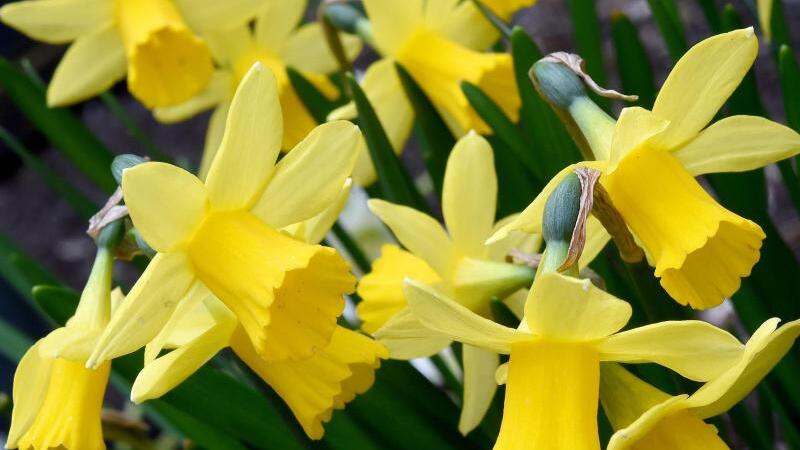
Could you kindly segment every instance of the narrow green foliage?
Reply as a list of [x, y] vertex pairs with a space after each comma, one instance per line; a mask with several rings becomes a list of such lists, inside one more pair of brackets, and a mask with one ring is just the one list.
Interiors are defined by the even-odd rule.
[[717, 8], [715, 0], [697, 0], [709, 25], [713, 33], [717, 34], [721, 31], [722, 27], [721, 17]]
[[134, 119], [129, 115], [125, 108], [114, 95], [111, 91], [107, 91], [99, 95], [100, 99], [112, 113], [125, 127], [129, 135], [144, 149], [146, 154], [153, 160], [167, 162], [171, 162], [171, 158], [159, 149], [157, 146], [138, 125]]
[[355, 239], [337, 222], [333, 226], [331, 231], [341, 243], [360, 271], [365, 274], [371, 272], [371, 265], [363, 250]]
[[784, 44], [779, 51], [779, 71], [784, 107], [786, 114], [787, 124], [800, 133], [800, 68], [791, 48]]
[[441, 195], [445, 170], [449, 154], [456, 140], [435, 107], [408, 72], [400, 64], [395, 64], [397, 72], [405, 92], [411, 104], [415, 114], [415, 122], [423, 158], [437, 194]]
[[[595, 0], [567, 0], [571, 15], [574, 34], [578, 53], [586, 63], [586, 72], [601, 86], [606, 85], [607, 78], [604, 66], [602, 47], [602, 38]], [[593, 95], [593, 99], [605, 110], [608, 106], [608, 100]]]
[[648, 0], [653, 16], [659, 28], [673, 62], [676, 62], [688, 49], [688, 45], [682, 23], [681, 23], [677, 6], [674, 0]]
[[0, 84], [8, 96], [39, 131], [46, 136], [53, 146], [59, 151], [88, 178], [105, 191], [110, 192], [117, 187], [108, 169], [114, 156], [71, 112], [63, 108], [49, 108], [46, 103], [45, 90], [4, 58], [0, 57]]
[[347, 78], [358, 112], [359, 119], [358, 123], [362, 130], [378, 177], [378, 183], [383, 197], [392, 202], [412, 207], [422, 211], [427, 209], [423, 198], [414, 185], [411, 177], [393, 150], [392, 145], [375, 112], [366, 96], [352, 74], [348, 74]]
[[617, 60], [617, 67], [624, 93], [638, 95], [639, 99], [635, 104], [642, 107], [651, 108], [655, 101], [657, 91], [654, 81], [654, 75], [649, 60], [649, 56], [640, 39], [638, 31], [628, 17], [618, 12], [612, 16], [611, 26], [613, 42], [615, 47]]
[[342, 105], [344, 98], [340, 98], [335, 100], [330, 100], [323, 94], [306, 78], [298, 71], [291, 67], [287, 67], [287, 73], [290, 83], [300, 99], [302, 103], [317, 123], [325, 123], [330, 112], [337, 107]]
[[493, 320], [498, 323], [508, 327], [516, 328], [519, 324], [520, 320], [509, 308], [506, 304], [497, 298], [493, 298], [490, 302], [490, 306]]
[[0, 355], [1, 355], [12, 361], [18, 361], [33, 343], [31, 339], [22, 332], [17, 329], [14, 325], [4, 319], [0, 318]]
[[541, 184], [534, 176], [519, 160], [509, 147], [496, 136], [486, 136], [494, 152], [495, 167], [498, 177], [497, 211], [496, 216], [498, 220], [521, 211], [530, 204], [541, 189]]
[[771, 43], [776, 52], [784, 45], [791, 43], [791, 36], [787, 21], [785, 17], [784, 10], [783, 0], [773, 0], [770, 21], [772, 36]]

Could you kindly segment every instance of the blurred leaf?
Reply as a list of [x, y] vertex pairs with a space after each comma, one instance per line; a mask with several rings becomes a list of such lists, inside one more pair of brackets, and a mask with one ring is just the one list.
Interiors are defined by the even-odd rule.
[[160, 150], [156, 145], [139, 126], [111, 91], [106, 91], [99, 95], [100, 99], [112, 113], [125, 127], [128, 135], [132, 137], [152, 160], [166, 162], [171, 162], [171, 158]]
[[342, 245], [358, 268], [364, 275], [371, 271], [371, 265], [368, 258], [359, 244], [339, 222], [335, 222], [331, 230]]
[[532, 65], [543, 56], [536, 45], [521, 27], [515, 27], [511, 36], [512, 54], [516, 81], [521, 100], [520, 120], [523, 129], [533, 143], [535, 158], [542, 170], [544, 177], [541, 181], [547, 181], [564, 167], [581, 159], [580, 152], [565, 128], [548, 103], [540, 97], [528, 76], [528, 72]]
[[639, 37], [638, 31], [628, 17], [620, 12], [616, 12], [612, 17], [611, 25], [613, 42], [615, 47], [617, 59], [617, 67], [624, 93], [638, 95], [639, 99], [635, 104], [649, 109], [654, 105], [656, 95], [655, 78], [649, 60], [649, 56]]
[[791, 48], [784, 44], [779, 51], [779, 71], [784, 107], [788, 124], [795, 130], [800, 132], [800, 68]]
[[414, 185], [411, 177], [394, 151], [390, 142], [375, 112], [366, 96], [352, 74], [347, 74], [348, 81], [358, 112], [358, 123], [362, 130], [378, 177], [378, 183], [383, 198], [394, 203], [412, 207], [421, 211], [426, 211], [427, 207], [423, 198]]
[[114, 155], [66, 108], [47, 108], [44, 90], [4, 58], [0, 57], [0, 84], [8, 96], [39, 131], [47, 137], [51, 144], [79, 169], [89, 179], [107, 192], [113, 191], [117, 186], [109, 170]]
[[779, 51], [782, 46], [791, 43], [791, 37], [784, 12], [783, 0], [773, 0], [770, 22], [772, 36], [771, 43], [774, 50]]
[[462, 81], [461, 88], [470, 104], [500, 140], [511, 149], [516, 158], [533, 174], [538, 188], [543, 186], [544, 175], [540, 166], [536, 160], [532, 146], [528, 144], [520, 130], [493, 100], [478, 87], [466, 81]]
[[98, 206], [70, 184], [65, 179], [41, 162], [40, 159], [29, 150], [17, 139], [10, 133], [4, 127], [0, 126], [0, 139], [28, 166], [40, 176], [48, 187], [69, 204], [81, 218], [87, 219], [93, 215], [100, 207]]
[[677, 6], [674, 0], [648, 0], [654, 19], [667, 46], [668, 51], [673, 61], [675, 62], [689, 49]]
[[541, 185], [519, 160], [506, 144], [496, 136], [486, 136], [491, 145], [494, 155], [495, 169], [498, 175], [498, 188], [496, 217], [498, 220], [521, 211], [529, 205], [541, 189]]
[[5, 236], [0, 233], [0, 275], [21, 295], [32, 301], [33, 296], [31, 291], [32, 287], [38, 284], [59, 284], [60, 282], [51, 275], [34, 261], [30, 259], [20, 250]]
[[17, 361], [21, 359], [24, 354], [34, 342], [24, 333], [19, 330], [12, 324], [0, 317], [0, 355], [4, 356], [11, 361]]
[[761, 428], [751, 412], [743, 401], [731, 407], [728, 414], [735, 427], [736, 433], [747, 445], [751, 449], [768, 449], [773, 448], [773, 443], [769, 437]]
[[450, 151], [455, 144], [456, 140], [432, 103], [410, 75], [401, 65], [395, 64], [397, 72], [405, 92], [414, 110], [416, 127], [418, 131], [417, 135], [426, 167], [431, 178], [438, 196], [441, 197], [445, 169]]
[[715, 0], [697, 0], [711, 29], [712, 33], [716, 34], [721, 32], [722, 27], [720, 15], [716, 5]]
[[496, 322], [509, 327], [515, 328], [519, 326], [520, 320], [508, 307], [507, 305], [497, 298], [493, 298], [490, 302], [490, 306], [492, 315], [492, 319]]
[[[568, 0], [567, 3], [571, 14], [573, 30], [578, 54], [582, 57], [586, 64], [586, 72], [601, 86], [605, 86], [607, 81], [602, 50], [603, 38], [600, 31], [600, 26], [596, 8], [596, 0]], [[597, 96], [592, 93], [593, 98], [597, 104], [606, 109], [608, 108], [608, 100]]]
[[163, 401], [154, 401], [150, 406], [167, 421], [179, 430], [191, 430], [191, 433], [187, 435], [197, 447], [209, 449], [244, 450], [248, 449], [237, 440], [225, 434], [221, 433], [214, 428], [209, 426], [191, 415]]
[[286, 70], [291, 85], [297, 94], [302, 103], [317, 123], [325, 123], [330, 112], [337, 107], [343, 104], [343, 98], [336, 100], [330, 100], [323, 94], [306, 78], [298, 71], [289, 66]]

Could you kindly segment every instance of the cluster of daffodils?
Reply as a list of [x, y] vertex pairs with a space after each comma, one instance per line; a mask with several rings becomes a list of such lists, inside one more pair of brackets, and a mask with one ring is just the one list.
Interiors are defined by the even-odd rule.
[[[502, 423], [495, 450], [599, 450], [598, 413], [600, 407], [615, 430], [608, 449], [727, 449], [715, 428], [704, 420], [722, 414], [749, 394], [790, 349], [800, 333], [800, 319], [778, 327], [778, 319], [769, 319], [744, 343], [727, 331], [700, 320], [669, 321], [628, 328], [634, 309], [581, 274], [618, 231], [588, 211], [570, 224], [570, 247], [551, 241], [547, 223], [564, 184], [578, 169], [599, 171], [597, 186], [671, 299], [697, 310], [715, 307], [734, 294], [758, 260], [764, 233], [757, 224], [724, 208], [694, 178], [702, 174], [752, 170], [800, 153], [800, 134], [760, 117], [732, 116], [708, 125], [754, 63], [759, 44], [751, 28], [707, 38], [687, 52], [665, 81], [652, 110], [626, 107], [615, 121], [581, 92], [557, 97], [595, 157], [562, 169], [523, 212], [497, 220], [498, 182], [489, 128], [460, 91], [464, 81], [479, 87], [515, 122], [521, 108], [510, 54], [487, 51], [500, 37], [482, 7], [501, 20], [534, 1], [363, 0], [370, 25], [336, 40], [347, 61], [357, 57], [365, 40], [379, 55], [360, 82], [396, 153], [404, 148], [415, 118], [396, 69], [399, 64], [418, 83], [457, 140], [447, 159], [441, 199], [442, 221], [417, 209], [375, 198], [367, 206], [397, 238], [383, 246], [370, 271], [358, 281], [337, 249], [320, 244], [343, 210], [353, 184], [370, 185], [376, 177], [354, 104], [342, 102], [319, 125], [290, 81], [295, 70], [331, 102], [343, 96], [330, 75], [340, 68], [321, 23], [303, 23], [306, 0], [28, 0], [4, 5], [0, 19], [34, 38], [53, 43], [71, 43], [47, 88], [49, 105], [67, 105], [98, 95], [126, 76], [129, 91], [164, 122], [176, 122], [213, 109], [198, 174], [164, 162], [144, 162], [124, 168], [119, 185], [127, 214], [100, 230], [96, 260], [71, 320], [30, 347], [16, 370], [8, 448], [90, 450], [105, 449], [100, 414], [114, 359], [143, 350], [142, 367], [131, 388], [131, 401], [141, 403], [167, 394], [227, 348], [281, 397], [309, 438], [321, 439], [331, 414], [371, 388], [382, 360], [431, 357], [460, 342], [463, 377], [459, 431], [466, 435], [481, 424], [501, 384], [506, 385]], [[112, 287], [113, 262], [127, 225], [155, 254], [128, 294]], [[669, 395], [637, 377], [633, 364], [654, 363], [700, 385], [692, 395]], [[361, 300], [355, 309], [361, 329], [342, 317], [348, 297]], [[501, 322], [496, 309], [505, 307], [516, 316], [515, 327]], [[558, 86], [539, 86], [544, 97]]]

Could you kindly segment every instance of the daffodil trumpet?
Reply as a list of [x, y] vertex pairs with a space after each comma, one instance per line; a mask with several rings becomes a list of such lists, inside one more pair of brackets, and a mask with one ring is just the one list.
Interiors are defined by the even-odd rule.
[[800, 153], [800, 135], [789, 128], [760, 117], [730, 116], [706, 127], [751, 67], [758, 51], [758, 42], [751, 27], [711, 37], [692, 47], [675, 66], [662, 87], [652, 111], [637, 107], [625, 108], [616, 123], [578, 90], [570, 88], [561, 105], [567, 110], [590, 146], [596, 161], [587, 161], [565, 168], [550, 181], [540, 194], [518, 218], [497, 232], [488, 242], [501, 239], [511, 231], [540, 232], [545, 200], [563, 177], [581, 165], [603, 172], [600, 182], [645, 253], [664, 289], [679, 303], [698, 309], [715, 307], [738, 290], [742, 277], [746, 277], [758, 260], [764, 233], [757, 224], [724, 208], [695, 180], [695, 176], [716, 172], [735, 172], [751, 170]]
[[232, 101], [224, 137], [204, 183], [183, 169], [164, 163], [148, 162], [123, 170], [122, 183], [124, 199], [135, 228], [157, 253], [125, 299], [99, 339], [86, 366], [95, 367], [112, 358], [135, 351], [156, 337], [185, 297], [209, 291], [233, 313], [257, 354], [269, 361], [306, 360], [329, 343], [344, 305], [343, 295], [352, 291], [355, 281], [345, 261], [334, 249], [297, 240], [279, 229], [313, 218], [337, 200], [363, 142], [357, 127], [348, 122], [332, 122], [317, 127], [282, 160], [275, 164], [281, 148], [283, 125], [275, 77], [261, 63], [256, 63], [244, 77]]
[[38, 449], [61, 448], [72, 450], [105, 450], [101, 423], [101, 411], [112, 363], [106, 362], [95, 368], [86, 368], [85, 364], [93, 346], [112, 314], [112, 295], [120, 295], [119, 291], [111, 292], [111, 278], [115, 248], [121, 239], [124, 228], [120, 220], [104, 228], [99, 236], [97, 254], [90, 275], [82, 292], [76, 311], [63, 327], [57, 329], [35, 343], [22, 357], [14, 376], [12, 420], [5, 448]]

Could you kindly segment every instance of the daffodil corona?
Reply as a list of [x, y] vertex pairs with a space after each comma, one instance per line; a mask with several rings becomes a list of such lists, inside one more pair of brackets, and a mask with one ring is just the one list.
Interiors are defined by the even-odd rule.
[[257, 62], [243, 79], [233, 99], [222, 144], [211, 166], [205, 183], [184, 170], [168, 164], [149, 162], [124, 170], [121, 189], [133, 223], [150, 246], [158, 252], [110, 322], [94, 350], [88, 365], [93, 367], [113, 357], [131, 352], [155, 338], [186, 293], [209, 290], [233, 313], [258, 354], [270, 361], [301, 360], [309, 357], [328, 344], [344, 305], [343, 294], [353, 291], [354, 281], [347, 264], [334, 249], [305, 243], [277, 230], [313, 217], [337, 200], [363, 141], [357, 127], [348, 122], [331, 122], [316, 128], [284, 158], [275, 165], [282, 141], [282, 117], [274, 75]]
[[[171, 107], [155, 109], [155, 117], [162, 122], [174, 122], [184, 120], [208, 108], [215, 108], [210, 120], [207, 133], [204, 154], [199, 173], [203, 179], [221, 141], [230, 102], [237, 86], [250, 67], [257, 61], [272, 70], [276, 77], [284, 124], [282, 148], [286, 150], [291, 149], [307, 135], [317, 124], [297, 95], [288, 78], [287, 66], [297, 70], [331, 100], [338, 97], [339, 91], [326, 76], [337, 69], [337, 64], [328, 47], [319, 23], [311, 23], [296, 27], [307, 7], [307, 0], [283, 0], [270, 2], [259, 12], [252, 32], [250, 25], [244, 21], [231, 28], [207, 34], [206, 38], [220, 67], [215, 70], [212, 80], [205, 89], [183, 103]], [[355, 57], [361, 49], [360, 41], [356, 37], [344, 35], [341, 38], [349, 58]]]
[[47, 99], [50, 106], [68, 105], [87, 99], [104, 91], [127, 75], [129, 91], [149, 108], [176, 104], [184, 101], [205, 87], [211, 78], [213, 67], [209, 48], [200, 36], [209, 30], [226, 28], [252, 18], [265, 0], [238, 0], [226, 2], [223, 8], [216, 2], [201, 0], [28, 0], [6, 4], [0, 11], [0, 19], [34, 39], [56, 44], [72, 43], [57, 68], [48, 88]]
[[[741, 217], [719, 205], [693, 177], [708, 173], [752, 170], [800, 153], [800, 135], [789, 128], [760, 117], [746, 116], [727, 117], [705, 128], [753, 64], [758, 50], [757, 40], [751, 28], [715, 36], [695, 45], [677, 64], [662, 87], [652, 111], [634, 107], [624, 109], [615, 125], [586, 97], [577, 98], [567, 107], [591, 145], [597, 161], [580, 163], [603, 171], [601, 182], [610, 195], [611, 200], [644, 250], [664, 288], [679, 303], [699, 309], [714, 307], [738, 290], [741, 278], [747, 276], [758, 259], [764, 233], [756, 223]], [[512, 230], [539, 232], [544, 202], [561, 179], [577, 166], [569, 166], [557, 175], [519, 218], [499, 231], [488, 242], [501, 238]]]

